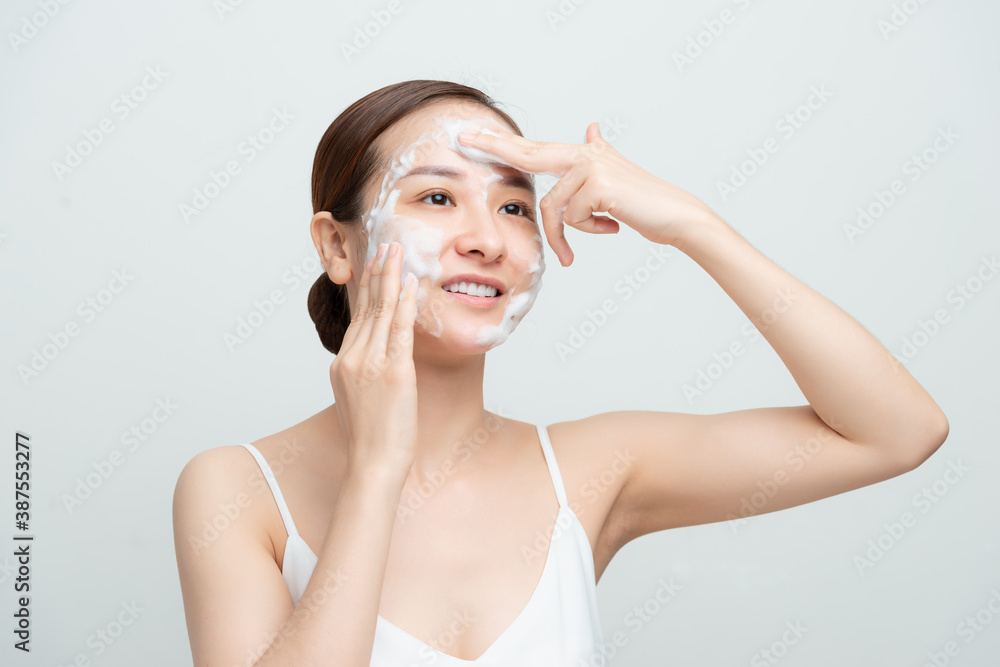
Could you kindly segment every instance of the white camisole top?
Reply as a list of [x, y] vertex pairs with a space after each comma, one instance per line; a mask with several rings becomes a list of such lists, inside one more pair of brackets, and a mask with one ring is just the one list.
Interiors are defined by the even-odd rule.
[[[478, 667], [520, 666], [533, 667], [599, 667], [606, 664], [603, 636], [599, 613], [592, 548], [584, 528], [568, 504], [564, 486], [546, 428], [536, 424], [537, 432], [559, 503], [556, 521], [541, 577], [530, 599], [507, 629], [475, 660], [465, 660], [437, 650], [392, 624], [381, 616], [377, 616], [371, 667], [413, 667], [417, 666], [456, 667], [474, 665]], [[293, 604], [297, 606], [319, 558], [298, 533], [272, 470], [258, 449], [248, 443], [242, 444], [254, 456], [271, 490], [288, 534], [283, 559], [282, 575], [287, 585]]]

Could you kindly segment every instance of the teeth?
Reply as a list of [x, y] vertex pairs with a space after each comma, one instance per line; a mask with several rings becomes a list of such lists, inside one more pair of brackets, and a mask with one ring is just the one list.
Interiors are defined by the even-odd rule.
[[497, 295], [498, 291], [496, 287], [485, 285], [480, 285], [475, 283], [463, 282], [447, 285], [443, 289], [453, 292], [465, 293], [470, 295], [482, 297], [493, 297]]

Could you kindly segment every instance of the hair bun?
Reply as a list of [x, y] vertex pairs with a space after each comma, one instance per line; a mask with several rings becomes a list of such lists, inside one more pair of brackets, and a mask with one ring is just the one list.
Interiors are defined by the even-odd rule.
[[350, 313], [347, 295], [343, 286], [333, 282], [325, 272], [322, 272], [310, 289], [307, 301], [308, 310], [323, 345], [326, 349], [335, 354], [339, 353], [346, 331], [346, 327], [350, 321]]

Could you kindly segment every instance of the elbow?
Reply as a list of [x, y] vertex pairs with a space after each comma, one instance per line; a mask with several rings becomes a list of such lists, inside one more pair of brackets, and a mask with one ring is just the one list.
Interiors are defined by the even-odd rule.
[[933, 422], [921, 432], [921, 442], [926, 444], [912, 448], [912, 455], [906, 465], [908, 471], [917, 468], [929, 459], [944, 443], [949, 435], [950, 427], [947, 419], [943, 412], [938, 411], [938, 415]]

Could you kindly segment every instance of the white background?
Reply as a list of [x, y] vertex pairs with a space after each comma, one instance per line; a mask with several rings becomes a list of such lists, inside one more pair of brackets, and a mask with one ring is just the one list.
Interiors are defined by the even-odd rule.
[[[598, 585], [606, 638], [625, 632], [614, 665], [753, 665], [757, 652], [781, 640], [787, 621], [808, 630], [779, 660], [788, 667], [922, 665], [951, 640], [961, 649], [948, 665], [995, 666], [1000, 644], [998, 564], [997, 334], [1000, 279], [975, 282], [982, 263], [998, 252], [998, 6], [985, 0], [662, 3], [615, 0], [484, 3], [401, 0], [400, 11], [355, 55], [342, 51], [387, 3], [245, 2], [225, 12], [214, 2], [69, 2], [47, 19], [38, 0], [4, 2], [0, 168], [0, 388], [5, 541], [1, 571], [3, 664], [67, 665], [82, 653], [96, 665], [191, 664], [171, 531], [171, 497], [178, 473], [191, 456], [207, 448], [253, 441], [299, 422], [330, 404], [329, 353], [321, 347], [304, 304], [316, 270], [298, 286], [287, 276], [317, 256], [308, 234], [312, 156], [325, 127], [352, 101], [392, 81], [440, 77], [475, 85], [498, 98], [532, 139], [582, 143], [587, 123], [598, 120], [614, 146], [635, 163], [701, 198], [767, 256], [852, 315], [898, 357], [944, 409], [952, 427], [946, 444], [919, 469], [883, 483], [739, 524], [723, 522], [648, 535], [624, 547]], [[617, 237], [567, 232], [576, 262], [564, 269], [547, 246], [543, 291], [514, 336], [487, 356], [486, 408], [518, 419], [546, 424], [611, 410], [636, 409], [706, 413], [806, 403], [787, 369], [762, 338], [751, 343], [741, 329], [749, 321], [700, 266], [678, 252], [627, 301], [613, 286], [645, 263], [651, 244], [626, 226]], [[18, 430], [32, 438], [32, 653], [13, 651], [13, 440]], [[223, 339], [276, 288], [286, 298], [243, 344], [230, 349]], [[780, 149], [725, 199], [717, 187], [771, 136]], [[180, 212], [230, 159], [242, 171], [188, 222]], [[556, 350], [609, 297], [619, 310], [564, 359]], [[907, 189], [853, 240], [844, 230], [898, 178]], [[251, 162], [238, 146], [266, 126], [277, 108], [295, 117]], [[142, 610], [135, 622], [98, 656], [93, 636], [133, 600]], [[122, 433], [150, 418], [159, 398], [179, 406], [135, 449], [122, 445]], [[69, 507], [65, 499], [117, 449], [125, 459], [85, 500]], [[134, 277], [91, 319], [77, 306], [106, 289], [116, 270]], [[67, 173], [56, 168], [108, 118], [114, 127]], [[892, 547], [863, 573], [856, 563], [880, 537]], [[717, 375], [710, 388], [690, 401], [682, 391], [703, 371]], [[710, 365], [736, 340], [747, 350], [721, 373]], [[918, 521], [897, 540], [885, 528], [909, 510]], [[939, 500], [922, 513], [912, 497], [938, 482]], [[681, 587], [664, 606], [654, 602], [661, 578]], [[897, 31], [879, 30], [904, 4], [912, 13]], [[804, 121], [790, 138], [775, 124], [796, 111]], [[931, 336], [915, 336], [938, 309], [948, 318]], [[813, 87], [825, 87], [831, 97], [814, 109], [804, 108]], [[978, 613], [987, 624], [969, 638], [958, 625]], [[979, 291], [959, 309], [954, 289], [966, 284]], [[925, 171], [905, 170], [925, 149], [934, 161]], [[162, 81], [139, 91], [148, 67], [164, 72]], [[939, 131], [958, 136], [943, 152], [932, 148]], [[958, 461], [969, 470], [952, 485], [942, 479]], [[714, 36], [708, 27], [726, 9], [733, 20]], [[637, 629], [633, 609], [646, 604], [654, 613]], [[121, 95], [145, 98], [122, 118]], [[74, 322], [80, 329], [59, 348], [53, 341]], [[674, 57], [690, 47], [695, 58], [680, 67]], [[904, 339], [922, 344], [905, 356]]]

